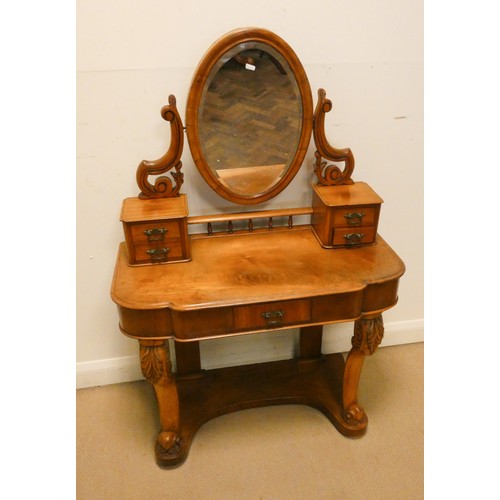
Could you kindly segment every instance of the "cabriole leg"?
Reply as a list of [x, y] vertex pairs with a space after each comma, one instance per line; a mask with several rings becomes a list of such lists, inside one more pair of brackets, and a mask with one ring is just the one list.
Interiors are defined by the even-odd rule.
[[173, 375], [168, 340], [140, 340], [140, 356], [142, 372], [147, 381], [153, 385], [156, 395], [159, 412], [161, 428], [156, 444], [156, 454], [158, 459], [167, 458], [177, 455], [180, 449], [179, 426], [179, 402], [176, 383]]
[[343, 384], [343, 410], [342, 417], [349, 425], [366, 425], [367, 419], [366, 415], [362, 407], [358, 403], [358, 390], [362, 367], [365, 357], [374, 353], [377, 349], [382, 340], [384, 332], [383, 320], [381, 314], [371, 317], [365, 317], [356, 321], [354, 327], [354, 334], [351, 341], [352, 347], [347, 358], [345, 366]]

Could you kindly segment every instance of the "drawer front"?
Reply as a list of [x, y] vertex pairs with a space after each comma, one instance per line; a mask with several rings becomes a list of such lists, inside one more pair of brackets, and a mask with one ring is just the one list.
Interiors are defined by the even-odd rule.
[[234, 317], [234, 327], [238, 330], [267, 329], [275, 328], [296, 323], [304, 323], [310, 321], [310, 304], [309, 300], [294, 300], [290, 301], [265, 303], [247, 306], [241, 306], [235, 307], [233, 311]]
[[376, 227], [371, 226], [369, 227], [343, 228], [335, 228], [333, 234], [333, 246], [355, 246], [372, 243], [375, 241], [376, 231]]
[[159, 263], [180, 260], [183, 258], [183, 252], [180, 238], [175, 240], [167, 240], [156, 244], [134, 245], [135, 263]]
[[130, 228], [131, 234], [135, 245], [148, 244], [154, 244], [165, 241], [169, 239], [180, 237], [180, 230], [179, 221], [175, 220], [170, 220], [168, 221], [158, 221], [147, 223], [132, 224]]
[[352, 206], [350, 207], [344, 207], [335, 209], [333, 223], [334, 227], [358, 227], [371, 226], [375, 225], [378, 211], [378, 207], [368, 206]]

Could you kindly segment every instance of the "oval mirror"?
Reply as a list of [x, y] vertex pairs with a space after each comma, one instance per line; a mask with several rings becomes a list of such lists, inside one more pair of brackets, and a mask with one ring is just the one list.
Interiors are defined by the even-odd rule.
[[254, 204], [268, 200], [282, 191], [295, 176], [301, 165], [308, 148], [312, 130], [312, 97], [307, 77], [300, 61], [291, 48], [278, 36], [266, 30], [254, 28], [236, 30], [227, 34], [212, 45], [199, 64], [189, 92], [186, 115], [186, 130], [190, 149], [196, 166], [208, 184], [221, 196], [235, 203]]

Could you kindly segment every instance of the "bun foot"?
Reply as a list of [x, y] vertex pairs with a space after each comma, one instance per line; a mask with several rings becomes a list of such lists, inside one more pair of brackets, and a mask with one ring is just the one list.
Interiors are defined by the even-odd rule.
[[361, 406], [355, 405], [351, 405], [350, 407], [342, 412], [342, 417], [345, 422], [350, 426], [356, 426], [354, 427], [361, 426], [366, 427], [367, 422], [367, 418], [366, 414]]
[[157, 442], [165, 452], [169, 451], [173, 448], [180, 446], [180, 440], [178, 436], [175, 432], [171, 431], [163, 431], [158, 434]]
[[170, 431], [161, 431], [157, 438], [155, 449], [156, 455], [159, 462], [168, 462], [176, 458], [179, 454], [181, 447], [181, 441], [177, 433]]

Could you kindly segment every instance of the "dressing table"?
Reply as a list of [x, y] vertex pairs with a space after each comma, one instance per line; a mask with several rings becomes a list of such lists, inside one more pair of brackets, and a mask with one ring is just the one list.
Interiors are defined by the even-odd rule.
[[[360, 436], [366, 431], [368, 419], [358, 400], [358, 386], [365, 357], [374, 353], [384, 336], [382, 313], [396, 304], [399, 279], [405, 271], [403, 262], [377, 232], [382, 200], [367, 183], [353, 181], [354, 157], [350, 149], [335, 149], [325, 137], [324, 120], [332, 105], [321, 88], [314, 111], [309, 83], [301, 62], [287, 43], [275, 34], [259, 28], [243, 28], [228, 33], [211, 46], [196, 69], [188, 97], [184, 128], [173, 95], [161, 114], [170, 123], [171, 139], [167, 153], [156, 161], [142, 161], [137, 169], [138, 197], [124, 199], [120, 215], [126, 240], [120, 244], [110, 295], [118, 307], [120, 331], [139, 342], [141, 367], [145, 378], [155, 387], [161, 427], [154, 450], [159, 466], [177, 466], [185, 460], [197, 429], [210, 419], [229, 412], [266, 405], [303, 404], [319, 409], [344, 436]], [[200, 342], [223, 337], [291, 329], [300, 328], [298, 353], [293, 359], [203, 371], [200, 359]], [[247, 209], [212, 215], [189, 215], [187, 195], [181, 193], [184, 130], [195, 165], [209, 186], [224, 198]], [[268, 210], [248, 209], [276, 196], [290, 183], [300, 168], [312, 168], [311, 206]], [[323, 324], [354, 322], [353, 346], [345, 361], [341, 353], [323, 355], [321, 348]], [[315, 158], [304, 162], [312, 135], [316, 146]], [[172, 369], [170, 345], [175, 349], [176, 371]]]

